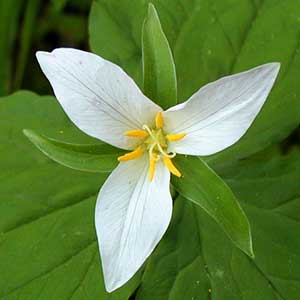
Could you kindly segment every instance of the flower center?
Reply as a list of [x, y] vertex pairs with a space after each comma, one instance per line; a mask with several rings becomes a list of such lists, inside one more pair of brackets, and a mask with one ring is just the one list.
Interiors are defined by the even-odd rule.
[[156, 158], [161, 156], [162, 155], [171, 158], [175, 157], [175, 153], [168, 154], [167, 152], [168, 142], [167, 144], [167, 139], [162, 129], [161, 128], [157, 129], [151, 129], [146, 125], [144, 125], [142, 129], [146, 130], [149, 135], [145, 140], [144, 143], [146, 147], [146, 150], [148, 150], [150, 159], [156, 159]]
[[181, 173], [174, 165], [171, 159], [175, 157], [177, 153], [168, 152], [168, 146], [169, 142], [179, 141], [187, 135], [185, 133], [175, 134], [165, 134], [163, 130], [164, 123], [163, 116], [161, 112], [156, 114], [155, 122], [156, 128], [151, 128], [147, 125], [143, 125], [142, 129], [133, 130], [125, 132], [125, 136], [141, 139], [141, 142], [135, 150], [117, 158], [121, 162], [126, 161], [138, 158], [142, 156], [147, 151], [149, 155], [149, 178], [151, 182], [153, 178], [155, 171], [156, 163], [161, 159], [170, 172], [176, 176], [181, 177]]

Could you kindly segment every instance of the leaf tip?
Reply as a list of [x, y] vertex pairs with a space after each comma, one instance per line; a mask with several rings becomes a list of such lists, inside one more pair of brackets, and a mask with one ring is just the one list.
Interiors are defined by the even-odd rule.
[[29, 140], [31, 142], [36, 146], [38, 147], [38, 142], [39, 138], [40, 138], [38, 134], [36, 134], [33, 130], [27, 129], [22, 129], [23, 133]]
[[255, 255], [254, 253], [252, 241], [252, 236], [250, 231], [249, 233], [249, 239], [246, 246], [240, 248], [242, 251], [252, 259], [255, 259]]
[[151, 2], [149, 2], [148, 5], [148, 14], [153, 12], [157, 12], [156, 11], [154, 4]]
[[247, 253], [250, 258], [254, 260], [255, 258], [255, 256], [252, 245], [251, 246], [248, 253]]
[[253, 250], [252, 247], [247, 249], [242, 249], [244, 253], [252, 259], [255, 259], [255, 255]]
[[248, 237], [246, 239], [244, 235], [243, 242], [239, 241], [241, 242], [238, 246], [242, 251], [252, 259], [256, 258], [255, 257], [254, 251], [253, 249], [252, 234], [251, 227], [247, 217], [243, 211], [243, 214], [245, 218], [246, 223], [245, 224], [247, 227], [246, 232], [247, 232], [246, 236]]
[[30, 139], [32, 137], [33, 133], [30, 129], [23, 129], [22, 131], [25, 136]]
[[153, 3], [150, 2], [148, 5], [148, 11], [146, 19], [153, 19], [153, 18], [157, 20], [158, 20], [159, 24], [160, 23], [159, 21], [159, 17], [156, 9]]

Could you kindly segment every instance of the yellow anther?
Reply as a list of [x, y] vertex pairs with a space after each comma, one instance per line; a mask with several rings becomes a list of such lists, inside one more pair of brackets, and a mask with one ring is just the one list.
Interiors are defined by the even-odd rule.
[[149, 180], [152, 181], [154, 176], [156, 165], [157, 159], [153, 158], [150, 158], [149, 165]]
[[186, 136], [186, 133], [181, 133], [179, 134], [168, 134], [166, 137], [167, 140], [171, 142], [178, 141], [182, 139]]
[[178, 177], [181, 177], [182, 176], [180, 172], [174, 165], [172, 161], [169, 157], [164, 156], [163, 159], [163, 161], [165, 165], [172, 174]]
[[137, 148], [133, 151], [125, 154], [119, 157], [118, 156], [118, 161], [122, 162], [135, 159], [140, 157], [141, 155], [142, 157], [143, 151], [141, 147], [139, 147]]
[[158, 112], [156, 115], [155, 121], [156, 125], [157, 130], [158, 129], [163, 128], [164, 124], [164, 122], [162, 112]]
[[149, 135], [147, 131], [143, 130], [129, 130], [131, 131], [126, 131], [124, 134], [125, 136], [139, 138], [144, 138], [148, 136]]

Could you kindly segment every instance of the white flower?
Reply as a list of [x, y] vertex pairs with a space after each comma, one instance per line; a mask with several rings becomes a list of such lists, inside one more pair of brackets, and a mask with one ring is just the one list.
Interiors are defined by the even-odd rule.
[[66, 113], [76, 126], [87, 134], [117, 147], [132, 151], [118, 158], [121, 163], [110, 175], [100, 191], [96, 205], [95, 220], [106, 288], [110, 292], [125, 284], [138, 270], [163, 236], [170, 222], [172, 211], [172, 200], [169, 189], [170, 173], [180, 177], [180, 171], [173, 165], [172, 160], [176, 153], [192, 155], [210, 155], [231, 146], [241, 138], [252, 123], [265, 101], [271, 89], [279, 70], [279, 63], [266, 64], [242, 73], [225, 77], [201, 88], [187, 101], [163, 112], [161, 108], [146, 97], [139, 89], [132, 79], [118, 66], [94, 54], [72, 49], [60, 48], [51, 53], [38, 52], [37, 57], [41, 67], [53, 87], [55, 95]]

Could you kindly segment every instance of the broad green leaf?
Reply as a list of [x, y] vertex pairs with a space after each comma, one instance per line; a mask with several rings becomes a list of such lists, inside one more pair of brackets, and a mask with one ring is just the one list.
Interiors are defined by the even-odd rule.
[[26, 300], [41, 299], [54, 300], [108, 299], [119, 300], [128, 299], [136, 287], [139, 281], [139, 275], [123, 288], [112, 295], [107, 295], [104, 289], [94, 224], [94, 208], [97, 194], [107, 175], [75, 171], [59, 165], [48, 158], [32, 145], [22, 133], [23, 128], [28, 127], [45, 135], [71, 142], [95, 144], [95, 140], [81, 133], [67, 118], [58, 104], [54, 97], [41, 97], [29, 92], [21, 92], [0, 99], [0, 137], [1, 141], [0, 156], [1, 163], [0, 200], [0, 299], [11, 300], [21, 299]]
[[177, 90], [176, 71], [170, 46], [161, 26], [155, 7], [150, 3], [148, 9], [148, 14], [143, 24], [142, 37], [142, 50], [143, 72], [144, 94], [161, 106], [164, 110], [170, 107], [177, 104]]
[[136, 300], [143, 300], [178, 300], [184, 299], [245, 300], [298, 300], [300, 292], [300, 241], [299, 237], [300, 223], [300, 185], [300, 153], [298, 149], [285, 156], [278, 154], [267, 159], [266, 156], [246, 160], [234, 165], [229, 173], [223, 175], [240, 199], [250, 221], [252, 228], [255, 259], [250, 259], [230, 243], [226, 236], [209, 216], [189, 201], [181, 197], [176, 199], [172, 223], [166, 235], [149, 261]]
[[246, 216], [239, 204], [234, 194], [224, 181], [198, 157], [187, 157], [181, 156], [176, 159], [176, 164], [184, 176], [180, 178], [174, 177], [172, 183], [180, 194], [206, 211], [223, 229], [236, 246], [252, 257], [254, 256], [252, 246], [252, 240], [250, 226]]
[[105, 173], [110, 172], [118, 165], [117, 157], [122, 154], [122, 150], [113, 147], [105, 143], [92, 145], [71, 144], [63, 142], [40, 135], [31, 130], [25, 129], [23, 132], [32, 143], [47, 156], [53, 160], [67, 167], [77, 170], [83, 171]]
[[[184, 101], [202, 86], [225, 75], [236, 73], [267, 62], [277, 61], [281, 63], [281, 70], [278, 80], [263, 109], [246, 135], [234, 146], [210, 158], [211, 163], [217, 164], [247, 156], [285, 138], [300, 123], [300, 87], [299, 83], [300, 71], [299, 32], [299, 14], [300, 0], [275, 1], [271, 0], [260, 1], [236, 0], [198, 0], [192, 1], [152, 0], [159, 14], [161, 23], [174, 55], [178, 84], [178, 97], [180, 101]], [[95, 0], [90, 17], [90, 44], [93, 51], [123, 67], [137, 82], [141, 83], [142, 76], [141, 53], [141, 29], [149, 1], [133, 0]]]
[[0, 73], [0, 96], [8, 94], [11, 89], [12, 85], [12, 81], [13, 65], [14, 60], [13, 57], [15, 41], [17, 33], [17, 26], [22, 7], [24, 0], [9, 0], [11, 1], [4, 0], [0, 0], [0, 18], [1, 22], [0, 31], [0, 66], [1, 64]]

